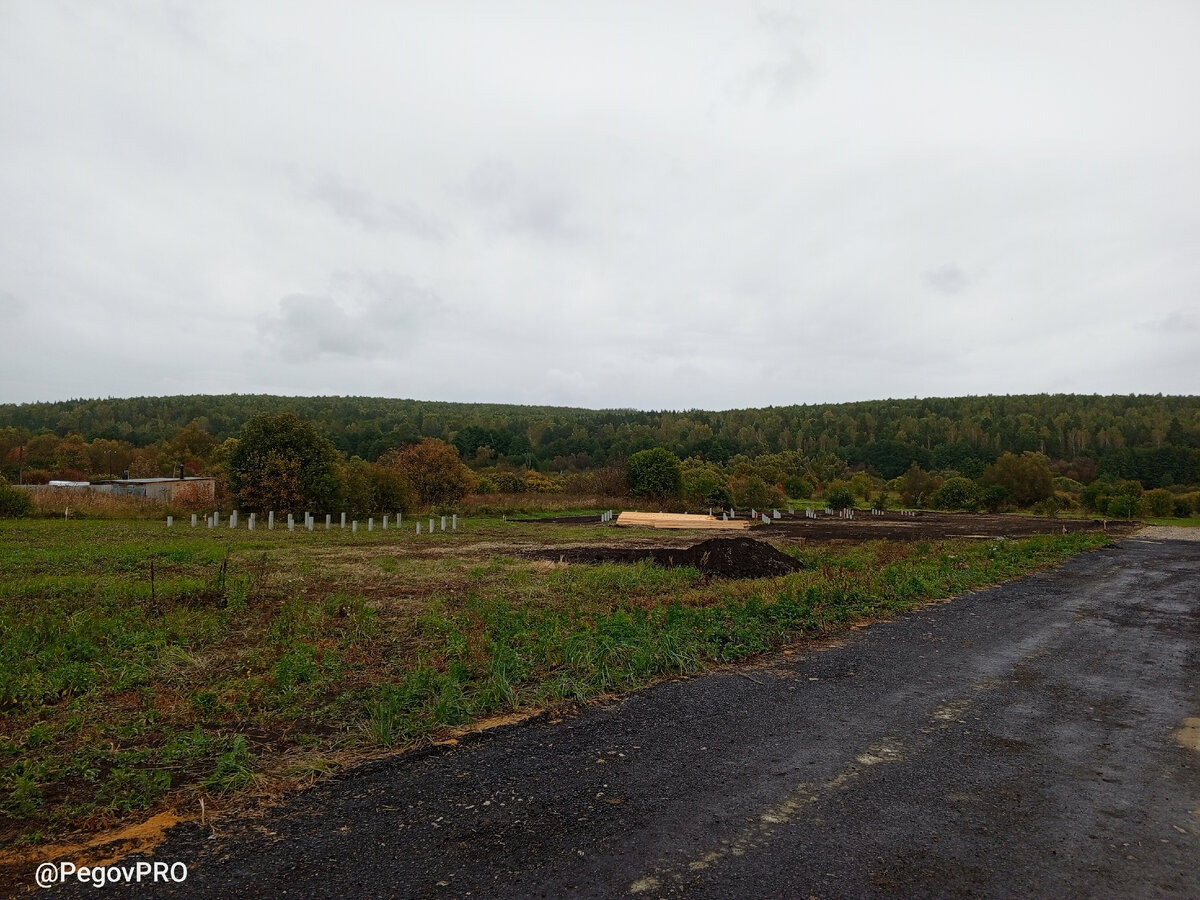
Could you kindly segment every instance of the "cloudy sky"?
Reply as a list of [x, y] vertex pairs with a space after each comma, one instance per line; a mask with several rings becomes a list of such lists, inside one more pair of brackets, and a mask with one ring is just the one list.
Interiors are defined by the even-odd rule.
[[1200, 6], [1194, 2], [827, 2], [355, 3], [0, 0], [0, 402], [179, 393], [362, 394], [426, 399], [655, 408], [712, 408], [897, 397], [1053, 391], [1198, 393], [1200, 382]]

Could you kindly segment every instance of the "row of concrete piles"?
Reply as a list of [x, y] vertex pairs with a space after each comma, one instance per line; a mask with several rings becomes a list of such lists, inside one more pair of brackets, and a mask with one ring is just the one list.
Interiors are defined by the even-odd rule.
[[[386, 515], [382, 517], [382, 530], [388, 530], [390, 525], [398, 530], [403, 525], [402, 514], [398, 513], [393, 517]], [[440, 530], [444, 532], [448, 529], [456, 532], [458, 523], [457, 514], [449, 516], [440, 516]], [[314, 532], [316, 523], [315, 517], [306, 511], [300, 524], [301, 528]], [[205, 517], [206, 528], [215, 528], [221, 526], [221, 515], [215, 511]], [[232, 529], [238, 528], [239, 512], [235, 509], [228, 517], [228, 527]], [[432, 533], [438, 530], [438, 517], [430, 517], [428, 523], [426, 533]], [[247, 530], [255, 530], [257, 523], [256, 513], [250, 513], [246, 521]], [[288, 513], [287, 518], [287, 530], [294, 532], [297, 524], [294, 514]], [[275, 511], [268, 511], [267, 528], [272, 531], [275, 527]], [[332, 514], [325, 514], [324, 530], [328, 531], [333, 528]], [[343, 531], [347, 526], [347, 513], [341, 513], [338, 528]], [[366, 531], [374, 531], [376, 519], [370, 516], [366, 521]], [[197, 528], [199, 521], [199, 514], [191, 514], [190, 527]], [[351, 532], [356, 533], [359, 527], [359, 520], [350, 520], [349, 524]], [[415, 534], [422, 534], [422, 521], [415, 520]], [[167, 516], [166, 523], [168, 528], [174, 527], [174, 516]]]

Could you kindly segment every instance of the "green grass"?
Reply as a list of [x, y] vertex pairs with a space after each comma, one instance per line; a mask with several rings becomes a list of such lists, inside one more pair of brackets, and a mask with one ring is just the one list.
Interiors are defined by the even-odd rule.
[[787, 578], [711, 582], [694, 569], [661, 569], [651, 564], [566, 566], [520, 559], [519, 546], [624, 539], [678, 541], [682, 536], [623, 532], [604, 526], [560, 526], [474, 518], [461, 532], [418, 536], [407, 529], [356, 533], [167, 528], [156, 522], [29, 520], [0, 522], [0, 840], [48, 840], [72, 827], [97, 827], [162, 802], [189, 802], [189, 795], [234, 794], [264, 783], [300, 783], [382, 749], [403, 746], [487, 715], [635, 688], [667, 675], [694, 672], [778, 647], [799, 637], [825, 635], [863, 618], [887, 617], [939, 597], [1012, 577], [1104, 543], [1103, 536], [1075, 534], [996, 542], [873, 543], [845, 549], [791, 548], [809, 567]]

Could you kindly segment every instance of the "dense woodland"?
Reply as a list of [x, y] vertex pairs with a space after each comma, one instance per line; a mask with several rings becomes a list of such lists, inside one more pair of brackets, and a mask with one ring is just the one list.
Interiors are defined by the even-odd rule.
[[[39, 435], [125, 442], [137, 449], [174, 441], [181, 429], [193, 423], [218, 443], [236, 435], [253, 414], [291, 411], [319, 425], [340, 452], [372, 461], [389, 451], [431, 436], [454, 444], [470, 466], [505, 464], [547, 472], [582, 471], [625, 459], [638, 451], [662, 445], [682, 459], [696, 457], [722, 464], [736, 456], [793, 451], [809, 454], [832, 452], [852, 466], [863, 464], [884, 478], [895, 478], [915, 461], [924, 469], [953, 468], [975, 478], [1003, 452], [1039, 451], [1054, 460], [1079, 461], [1084, 482], [1099, 474], [1140, 480], [1147, 488], [1200, 482], [1200, 397], [1039, 395], [893, 400], [720, 411], [634, 411], [430, 402], [358, 397], [282, 397], [262, 395], [198, 395], [0, 405], [0, 451], [8, 474], [15, 475], [11, 451]], [[51, 468], [55, 461], [44, 456], [29, 461], [33, 468]]]
[[[1200, 515], [1200, 397], [1047, 395], [880, 401], [755, 409], [672, 412], [425, 402], [364, 397], [288, 397], [232, 395], [73, 401], [0, 406], [0, 476], [8, 481], [42, 485], [53, 479], [80, 480], [187, 473], [217, 475], [218, 499], [250, 509], [397, 510], [460, 503], [467, 495], [553, 493], [595, 497], [633, 496], [690, 509], [731, 505], [764, 507], [812, 497], [834, 507], [853, 504], [927, 506], [945, 509], [1031, 509], [1051, 515], [1062, 509], [1083, 508], [1118, 517]], [[6, 503], [28, 506], [8, 490]]]

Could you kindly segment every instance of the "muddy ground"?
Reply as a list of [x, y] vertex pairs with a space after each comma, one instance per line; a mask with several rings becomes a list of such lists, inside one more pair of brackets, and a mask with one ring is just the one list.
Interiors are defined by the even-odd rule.
[[784, 513], [782, 519], [754, 526], [755, 536], [797, 538], [815, 541], [842, 541], [857, 542], [882, 539], [910, 541], [952, 538], [1024, 537], [1039, 534], [1105, 531], [1116, 536], [1124, 536], [1134, 528], [1132, 523], [1086, 519], [962, 513], [919, 512], [910, 518], [892, 510], [875, 517], [868, 511], [856, 511], [854, 519], [847, 520], [818, 513], [818, 519], [806, 519], [802, 510], [793, 516]]
[[[877, 516], [866, 510], [856, 510], [854, 519], [843, 519], [817, 511], [817, 519], [807, 519], [802, 508], [792, 514], [781, 510], [781, 519], [768, 522], [755, 522], [752, 527], [756, 537], [785, 537], [819, 541], [832, 540], [854, 542], [883, 539], [911, 541], [949, 538], [1022, 537], [1039, 534], [1087, 531], [1105, 531], [1116, 536], [1125, 536], [1133, 530], [1135, 523], [1082, 518], [918, 511], [912, 517], [891, 509]], [[582, 516], [564, 516], [531, 520], [537, 523], [599, 525], [599, 515]], [[614, 522], [613, 527], [648, 533], [654, 530], [635, 526], [617, 526]], [[738, 518], [750, 520], [751, 510], [737, 510]]]
[[694, 567], [705, 575], [730, 578], [760, 578], [784, 576], [804, 568], [800, 561], [776, 549], [767, 542], [740, 536], [712, 538], [686, 547], [647, 547], [603, 546], [572, 547], [526, 551], [521, 555], [531, 558], [572, 563], [634, 563], [644, 560], [650, 560], [662, 567]]

